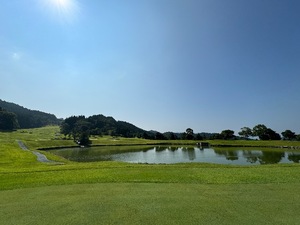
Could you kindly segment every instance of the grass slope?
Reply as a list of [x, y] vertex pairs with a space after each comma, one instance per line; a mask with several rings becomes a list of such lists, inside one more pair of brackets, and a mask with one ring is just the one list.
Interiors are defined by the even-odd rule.
[[[299, 214], [300, 206], [300, 164], [290, 164], [255, 166], [230, 166], [206, 164], [144, 165], [113, 162], [78, 163], [65, 160], [46, 152], [48, 158], [54, 160], [63, 162], [63, 165], [39, 163], [31, 152], [20, 150], [16, 140], [21, 140], [32, 150], [42, 147], [73, 145], [71, 140], [61, 140], [58, 131], [58, 127], [47, 127], [39, 129], [22, 130], [9, 133], [0, 133], [0, 224], [147, 224], [298, 224], [300, 218]], [[100, 144], [145, 144], [146, 140], [134, 139], [113, 139], [109, 137], [93, 137], [95, 142]], [[297, 141], [292, 145], [299, 145]]]

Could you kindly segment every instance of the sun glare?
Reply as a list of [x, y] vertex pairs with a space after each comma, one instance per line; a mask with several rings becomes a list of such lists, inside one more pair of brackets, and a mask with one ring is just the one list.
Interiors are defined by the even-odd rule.
[[49, 1], [58, 8], [62, 9], [66, 9], [70, 7], [72, 2], [71, 0], [51, 0]]
[[77, 0], [42, 0], [44, 10], [50, 14], [52, 18], [60, 20], [60, 22], [70, 22], [74, 21], [75, 18], [76, 20], [76, 15], [78, 14], [79, 10], [79, 6]]

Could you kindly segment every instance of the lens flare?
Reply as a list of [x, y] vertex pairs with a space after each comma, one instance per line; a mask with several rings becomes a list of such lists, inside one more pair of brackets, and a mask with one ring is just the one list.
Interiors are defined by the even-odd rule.
[[76, 19], [77, 15], [79, 12], [79, 5], [77, 1], [75, 0], [42, 0], [42, 6], [44, 9], [44, 11], [48, 13], [53, 18], [65, 23], [66, 22], [72, 22]]

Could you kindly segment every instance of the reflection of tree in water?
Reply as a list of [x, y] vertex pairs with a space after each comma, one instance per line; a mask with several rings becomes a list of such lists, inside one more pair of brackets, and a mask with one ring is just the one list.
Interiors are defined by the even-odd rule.
[[257, 157], [259, 158], [259, 162], [262, 164], [274, 164], [279, 163], [284, 156], [284, 152], [275, 152], [263, 151], [261, 156]]
[[77, 160], [75, 161], [83, 162], [88, 161], [89, 156], [90, 152], [90, 148], [82, 148], [84, 149], [79, 148], [75, 150], [70, 152], [71, 154], [69, 155], [69, 159], [72, 160]]
[[288, 160], [292, 161], [296, 163], [299, 163], [300, 161], [300, 154], [294, 153], [289, 153], [288, 156]]
[[222, 156], [226, 156], [224, 157], [228, 160], [233, 160], [231, 161], [238, 160], [238, 151], [230, 151], [218, 150], [214, 150], [215, 153]]
[[250, 163], [254, 163], [258, 162], [258, 158], [262, 155], [261, 151], [257, 152], [259, 151], [243, 151], [243, 157], [247, 159], [245, 160]]
[[175, 147], [169, 146], [168, 149], [169, 150], [173, 152], [177, 151], [178, 149], [178, 147]]
[[168, 149], [164, 146], [159, 146], [154, 149], [158, 152], [166, 151], [164, 150]]
[[187, 153], [189, 160], [191, 160], [191, 161], [195, 159], [196, 158], [195, 149], [192, 147], [184, 147], [182, 150], [182, 151]]

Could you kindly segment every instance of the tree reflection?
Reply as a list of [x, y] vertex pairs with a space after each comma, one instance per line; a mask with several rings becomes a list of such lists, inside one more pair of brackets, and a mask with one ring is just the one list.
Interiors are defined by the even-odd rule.
[[294, 153], [289, 153], [288, 156], [288, 160], [289, 160], [295, 163], [299, 163], [300, 161], [300, 154]]
[[185, 152], [186, 152], [190, 161], [193, 161], [196, 157], [195, 149], [192, 147], [185, 147], [182, 149], [184, 153]]
[[174, 147], [170, 146], [169, 145], [168, 150], [174, 152], [178, 150], [178, 147]]
[[246, 158], [246, 161], [253, 164], [254, 163], [258, 162], [259, 156], [263, 155], [262, 154], [260, 150], [259, 152], [257, 151], [243, 151], [243, 157]]
[[233, 160], [238, 160], [238, 151], [232, 151], [234, 150], [230, 151], [218, 150], [214, 150], [215, 153], [219, 155], [226, 156], [224, 157], [228, 160], [235, 161]]
[[161, 152], [166, 150], [166, 147], [164, 146], [159, 146], [154, 149], [158, 152]]
[[275, 152], [263, 151], [261, 156], [257, 157], [259, 158], [259, 162], [262, 164], [274, 164], [279, 163], [284, 156], [284, 152]]

